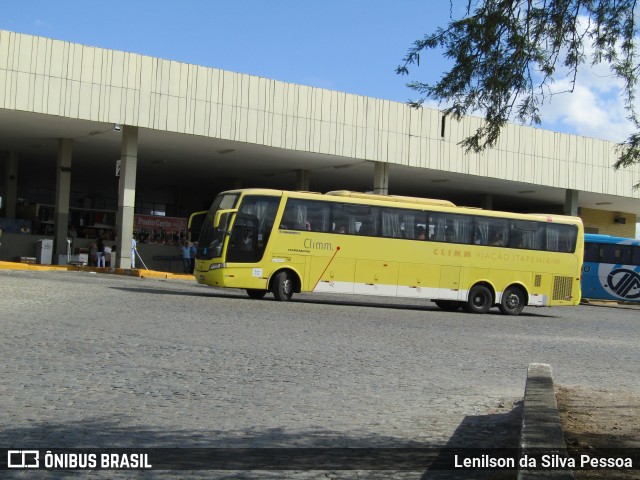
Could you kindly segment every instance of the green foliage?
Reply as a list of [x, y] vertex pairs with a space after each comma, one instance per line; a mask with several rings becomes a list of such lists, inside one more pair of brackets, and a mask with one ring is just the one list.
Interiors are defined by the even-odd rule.
[[[604, 62], [609, 64], [613, 75], [623, 80], [626, 106], [631, 121], [639, 131], [640, 123], [633, 105], [637, 86], [638, 66], [635, 49], [636, 27], [634, 21], [635, 0], [476, 0], [467, 0], [465, 16], [415, 42], [396, 71], [400, 74], [408, 74], [410, 65], [419, 66], [422, 52], [433, 49], [442, 49], [446, 57], [452, 60], [453, 66], [434, 84], [411, 82], [408, 86], [420, 94], [421, 99], [410, 103], [418, 108], [428, 97], [449, 106], [443, 112], [456, 118], [478, 111], [484, 112], [485, 122], [476, 132], [461, 143], [467, 151], [479, 152], [495, 145], [501, 130], [512, 116], [523, 124], [540, 124], [540, 107], [552, 93], [549, 87], [558, 69], [568, 73], [573, 91], [578, 68], [589, 60], [592, 65]], [[621, 144], [616, 169], [640, 162], [640, 133], [635, 133]], [[587, 58], [584, 46], [590, 41], [594, 52]]]

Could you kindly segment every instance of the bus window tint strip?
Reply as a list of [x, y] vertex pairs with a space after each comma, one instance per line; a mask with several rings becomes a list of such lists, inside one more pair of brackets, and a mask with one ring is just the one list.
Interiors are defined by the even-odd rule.
[[482, 216], [404, 209], [321, 201], [296, 199], [288, 199], [279, 228], [287, 230], [303, 230], [330, 233], [416, 240], [492, 246], [567, 253], [572, 253], [576, 250], [578, 228], [573, 225], [545, 222], [517, 220]]
[[640, 266], [640, 247], [636, 246], [605, 243], [600, 243], [586, 242], [585, 249], [584, 261], [592, 263], [618, 264]]

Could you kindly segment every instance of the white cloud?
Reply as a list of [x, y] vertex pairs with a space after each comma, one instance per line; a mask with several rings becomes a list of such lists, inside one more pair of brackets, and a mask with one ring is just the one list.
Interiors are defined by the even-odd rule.
[[[590, 64], [594, 50], [589, 39], [585, 36], [584, 53], [588, 62], [579, 66], [573, 92], [567, 92], [572, 89], [571, 79], [560, 70], [556, 76], [556, 82], [550, 86], [552, 92], [563, 92], [548, 98], [541, 110], [543, 124], [545, 128], [618, 142], [624, 141], [635, 129], [632, 123], [627, 119], [628, 115], [625, 105], [624, 82], [612, 73], [608, 63]], [[582, 18], [583, 25], [588, 25], [587, 18]]]
[[[574, 91], [570, 93], [563, 93], [555, 95], [549, 99], [541, 109], [541, 113], [545, 128], [618, 142], [623, 141], [634, 129], [632, 123], [627, 120], [628, 113], [625, 108], [624, 98], [617, 88], [611, 89], [602, 89], [600, 85], [589, 82], [583, 82], [581, 78], [578, 78]], [[569, 82], [562, 82], [565, 87], [569, 87]], [[564, 88], [561, 84], [556, 84], [559, 88]], [[610, 78], [608, 83], [615, 83]], [[579, 77], [587, 76], [583, 74]]]
[[[601, 64], [594, 66], [583, 64], [579, 69], [573, 92], [569, 92], [572, 86], [569, 78], [563, 78], [551, 85], [551, 92], [567, 92], [558, 93], [547, 99], [541, 110], [542, 118], [545, 128], [618, 142], [625, 140], [634, 130], [633, 124], [627, 119], [628, 113], [625, 107], [625, 98], [622, 80], [613, 76], [609, 69], [609, 64]], [[590, 47], [586, 53], [590, 53]]]

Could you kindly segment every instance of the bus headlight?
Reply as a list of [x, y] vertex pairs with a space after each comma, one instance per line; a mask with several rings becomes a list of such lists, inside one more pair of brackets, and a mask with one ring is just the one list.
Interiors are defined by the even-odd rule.
[[210, 265], [209, 270], [215, 270], [227, 267], [225, 263], [214, 263]]

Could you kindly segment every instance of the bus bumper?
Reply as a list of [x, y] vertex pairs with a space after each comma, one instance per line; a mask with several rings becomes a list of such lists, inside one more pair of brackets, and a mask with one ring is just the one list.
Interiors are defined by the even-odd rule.
[[216, 287], [229, 288], [237, 288], [266, 290], [268, 287], [268, 277], [264, 276], [261, 268], [257, 268], [245, 266], [234, 266], [236, 265], [210, 263], [207, 270], [204, 265], [196, 266], [194, 274], [198, 283]]

